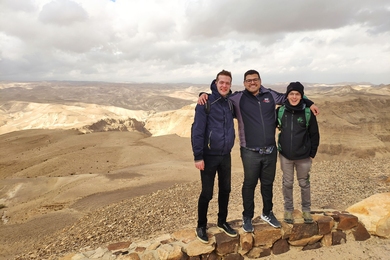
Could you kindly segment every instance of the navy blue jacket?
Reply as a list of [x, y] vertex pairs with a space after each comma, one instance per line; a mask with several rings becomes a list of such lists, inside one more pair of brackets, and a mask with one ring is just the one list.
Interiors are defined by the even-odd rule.
[[[311, 112], [311, 115], [308, 127], [306, 128], [305, 105], [302, 101], [296, 106], [291, 106], [286, 99], [284, 113], [281, 120], [282, 124], [278, 140], [279, 148], [279, 152], [286, 158], [290, 160], [297, 160], [304, 159], [309, 157], [314, 158], [318, 149], [320, 137], [316, 116]], [[278, 107], [277, 114], [279, 109]]]
[[195, 115], [191, 130], [191, 140], [194, 158], [195, 161], [203, 159], [205, 155], [225, 155], [230, 153], [233, 146], [234, 145], [235, 135], [233, 119], [233, 113], [231, 105], [227, 98], [222, 97], [219, 93], [216, 86], [215, 80], [211, 83], [210, 87], [212, 94], [210, 94], [208, 98], [211, 105], [209, 114], [207, 115], [205, 110], [205, 106], [197, 104], [195, 110]]

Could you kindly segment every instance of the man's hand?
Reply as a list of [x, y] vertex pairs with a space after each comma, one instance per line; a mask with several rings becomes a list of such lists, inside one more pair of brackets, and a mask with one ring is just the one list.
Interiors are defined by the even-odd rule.
[[198, 160], [200, 161], [195, 161], [195, 167], [200, 170], [204, 170], [204, 160]]
[[310, 109], [313, 113], [316, 117], [320, 112], [319, 113], [319, 108], [314, 104], [313, 103], [310, 107]]
[[204, 105], [206, 102], [208, 98], [208, 95], [205, 93], [204, 93], [199, 96], [197, 104], [202, 105]]

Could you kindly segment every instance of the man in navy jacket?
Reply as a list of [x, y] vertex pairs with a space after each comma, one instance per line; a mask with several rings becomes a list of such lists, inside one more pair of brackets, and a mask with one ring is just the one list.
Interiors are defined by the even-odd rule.
[[235, 136], [233, 120], [233, 111], [231, 103], [227, 98], [230, 93], [232, 77], [230, 72], [222, 70], [211, 84], [210, 88], [212, 93], [209, 97], [209, 110], [206, 110], [204, 105], [197, 105], [195, 109], [195, 115], [191, 130], [191, 140], [195, 163], [195, 167], [200, 170], [202, 189], [198, 202], [198, 221], [196, 231], [197, 238], [204, 243], [208, 243], [208, 237], [206, 232], [207, 226], [207, 214], [209, 203], [213, 195], [214, 182], [216, 173], [218, 173], [218, 203], [219, 207], [217, 227], [231, 237], [236, 237], [237, 233], [226, 221], [228, 213], [228, 205], [231, 188], [231, 150], [234, 144]]

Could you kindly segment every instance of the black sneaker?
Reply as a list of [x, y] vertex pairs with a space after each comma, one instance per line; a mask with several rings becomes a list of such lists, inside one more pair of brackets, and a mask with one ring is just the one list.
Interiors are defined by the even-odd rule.
[[254, 229], [252, 223], [252, 219], [248, 217], [245, 217], [244, 215], [243, 219], [243, 223], [242, 227], [245, 232], [250, 233], [254, 231]]
[[202, 243], [203, 243], [207, 244], [209, 242], [208, 237], [206, 231], [206, 227], [199, 227], [197, 228], [196, 229], [195, 233], [197, 237]]
[[277, 220], [272, 211], [267, 215], [264, 214], [264, 213], [261, 215], [261, 219], [265, 221], [273, 227], [276, 228], [280, 228], [281, 226], [280, 222]]
[[220, 224], [219, 222], [217, 225], [218, 229], [222, 231], [226, 234], [231, 237], [235, 237], [237, 236], [237, 232], [232, 228], [231, 227], [227, 222]]

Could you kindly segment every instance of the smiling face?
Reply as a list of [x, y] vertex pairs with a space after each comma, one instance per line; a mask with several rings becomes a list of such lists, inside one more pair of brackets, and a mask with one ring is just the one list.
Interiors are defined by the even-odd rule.
[[245, 77], [244, 82], [245, 89], [254, 95], [256, 95], [260, 92], [259, 91], [261, 84], [261, 78], [256, 74], [250, 74]]
[[231, 77], [224, 75], [219, 75], [216, 81], [217, 90], [221, 96], [225, 97], [229, 94], [231, 86]]
[[301, 94], [300, 93], [300, 92], [293, 90], [289, 92], [287, 98], [289, 102], [292, 106], [294, 106], [298, 105], [300, 101], [302, 98]]

